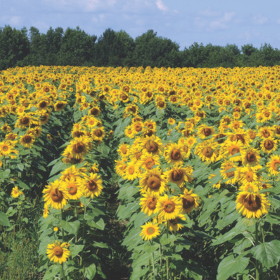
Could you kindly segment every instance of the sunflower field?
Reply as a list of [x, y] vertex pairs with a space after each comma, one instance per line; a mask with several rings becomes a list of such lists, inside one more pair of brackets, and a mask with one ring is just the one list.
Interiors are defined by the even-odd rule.
[[0, 181], [0, 279], [170, 279], [219, 280], [234, 279], [245, 280], [280, 279], [280, 92], [280, 67], [236, 68], [223, 68], [79, 67], [42, 66], [10, 68], [0, 72]]

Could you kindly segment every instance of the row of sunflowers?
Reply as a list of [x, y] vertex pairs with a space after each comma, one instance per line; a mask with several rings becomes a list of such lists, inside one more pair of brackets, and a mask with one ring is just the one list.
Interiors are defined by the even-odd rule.
[[[41, 271], [46, 271], [44, 279], [51, 279], [57, 274], [63, 279], [83, 276], [88, 279], [106, 277], [106, 266], [111, 244], [104, 236], [110, 224], [107, 213], [109, 186], [117, 184], [118, 202], [117, 217], [126, 227], [121, 243], [130, 252], [131, 264], [129, 278], [136, 279], [226, 279], [233, 277], [237, 279], [264, 278], [277, 279], [280, 256], [274, 249], [280, 247], [278, 239], [280, 218], [278, 210], [280, 206], [279, 187], [280, 157], [279, 148], [280, 126], [279, 67], [194, 69], [190, 68], [148, 68], [46, 67], [42, 66], [10, 69], [3, 71], [0, 79], [2, 135], [1, 149], [3, 173], [2, 180], [14, 198], [30, 196], [30, 202], [22, 199], [21, 203], [32, 203], [32, 192], [40, 193], [44, 200], [43, 215], [40, 221], [40, 243], [39, 252], [43, 257]], [[7, 217], [12, 220], [16, 212], [7, 212], [3, 205]], [[7, 220], [6, 225], [11, 228], [18, 225]]]

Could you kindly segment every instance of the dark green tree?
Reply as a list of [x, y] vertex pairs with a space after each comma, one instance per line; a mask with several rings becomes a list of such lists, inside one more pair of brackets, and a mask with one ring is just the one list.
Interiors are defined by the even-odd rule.
[[30, 50], [30, 43], [28, 39], [27, 32], [27, 28], [23, 28], [20, 30], [16, 30], [15, 28], [11, 28], [9, 25], [2, 28], [0, 28], [0, 68], [1, 70], [16, 66], [21, 64], [25, 57], [29, 54]]
[[61, 44], [57, 59], [57, 64], [62, 65], [82, 66], [83, 65], [92, 65], [94, 56], [95, 46], [95, 42], [98, 36], [93, 35], [91, 36], [87, 34], [78, 27], [75, 29], [68, 28], [65, 32], [64, 36], [62, 38]]

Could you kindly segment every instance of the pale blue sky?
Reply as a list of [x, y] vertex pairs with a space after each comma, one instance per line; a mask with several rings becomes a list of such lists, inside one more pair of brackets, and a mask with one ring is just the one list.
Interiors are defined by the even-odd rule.
[[88, 34], [100, 36], [108, 28], [118, 31], [125, 30], [131, 37], [135, 38], [150, 29], [156, 31], [159, 36], [166, 37], [179, 44], [180, 48], [188, 47], [195, 42], [224, 46], [228, 44], [235, 44], [239, 47], [245, 44], [252, 44], [258, 48], [265, 43], [271, 44], [272, 47], [280, 49], [280, 0], [237, 0], [233, 1], [223, 0], [150, 0], [0, 0], [0, 27], [7, 25], [20, 29], [25, 26], [28, 30], [32, 25], [44, 33], [50, 28], [62, 27], [65, 31], [67, 27], [75, 28], [78, 26]]

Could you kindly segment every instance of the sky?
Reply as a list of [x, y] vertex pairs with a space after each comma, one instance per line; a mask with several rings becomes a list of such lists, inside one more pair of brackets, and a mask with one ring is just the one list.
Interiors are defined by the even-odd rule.
[[116, 31], [124, 30], [134, 39], [151, 29], [157, 32], [157, 36], [170, 39], [178, 44], [181, 50], [190, 46], [195, 42], [205, 45], [209, 44], [223, 46], [230, 44], [235, 44], [240, 48], [247, 43], [259, 48], [265, 43], [269, 44], [274, 48], [280, 49], [280, 0], [237, 0], [233, 1], [223, 0], [127, 0], [0, 0], [0, 27], [7, 25], [17, 29], [25, 27], [29, 30], [31, 26], [38, 28], [41, 33], [46, 33], [49, 28], [63, 27], [64, 31], [68, 28], [74, 28], [78, 26], [88, 34], [99, 37], [106, 29], [110, 28]]

